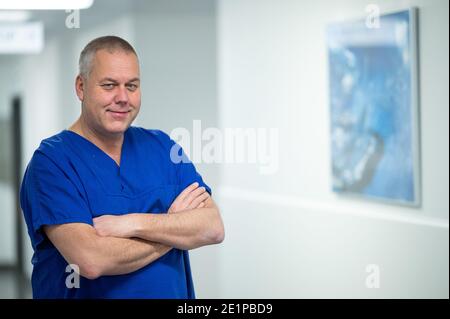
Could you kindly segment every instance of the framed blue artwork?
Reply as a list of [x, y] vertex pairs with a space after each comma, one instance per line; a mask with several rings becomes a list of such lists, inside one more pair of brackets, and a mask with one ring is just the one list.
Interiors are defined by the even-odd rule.
[[331, 23], [327, 28], [327, 43], [329, 63], [329, 93], [331, 125], [332, 189], [339, 194], [351, 194], [401, 204], [420, 206], [420, 167], [418, 86], [417, 9], [413, 8], [404, 11], [381, 15], [377, 24], [370, 24], [365, 20]]

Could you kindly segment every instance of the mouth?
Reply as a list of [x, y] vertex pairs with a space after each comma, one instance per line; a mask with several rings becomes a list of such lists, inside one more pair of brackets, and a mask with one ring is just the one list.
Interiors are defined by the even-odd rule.
[[114, 119], [118, 119], [118, 120], [126, 118], [131, 111], [132, 110], [123, 111], [107, 110], [107, 114], [108, 112]]
[[123, 111], [119, 111], [111, 110], [107, 110], [107, 112], [118, 113], [118, 114], [125, 113], [129, 113], [130, 111], [131, 110]]

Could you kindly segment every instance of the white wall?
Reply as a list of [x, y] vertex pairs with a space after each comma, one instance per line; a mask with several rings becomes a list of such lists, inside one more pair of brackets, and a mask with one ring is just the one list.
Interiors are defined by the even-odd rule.
[[[331, 21], [365, 16], [365, 2], [354, 0], [337, 1], [255, 0], [219, 0], [218, 12], [220, 127], [278, 127], [280, 131], [280, 168], [277, 174], [268, 176], [260, 175], [256, 166], [222, 165], [220, 201], [227, 231], [220, 257], [221, 297], [301, 298], [394, 297], [448, 297], [449, 280], [448, 273], [448, 193], [449, 189], [448, 170], [448, 1], [376, 1], [384, 12], [415, 5], [419, 7], [420, 13], [421, 102], [423, 205], [417, 209], [338, 197], [331, 192], [330, 170], [327, 59], [324, 27]], [[366, 289], [367, 264], [378, 264], [381, 271], [381, 288]]]

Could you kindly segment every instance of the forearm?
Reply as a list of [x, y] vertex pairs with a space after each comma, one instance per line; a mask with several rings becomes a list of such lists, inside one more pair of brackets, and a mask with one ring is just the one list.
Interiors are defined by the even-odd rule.
[[185, 250], [192, 249], [203, 246], [222, 242], [224, 238], [224, 226], [217, 206], [207, 192], [202, 188], [195, 189], [195, 183], [185, 189], [176, 199], [171, 205], [167, 214], [157, 214], [135, 213], [126, 214], [118, 216], [108, 215], [104, 215], [94, 218], [94, 226], [98, 235], [106, 237], [129, 238], [140, 238], [148, 241], [160, 243], [167, 246]]
[[99, 266], [99, 275], [118, 275], [131, 273], [153, 262], [165, 254], [172, 248], [165, 245], [136, 238], [126, 238], [104, 237], [99, 236], [97, 245], [100, 247], [97, 252], [97, 256], [95, 257]]
[[133, 214], [130, 216], [131, 220], [131, 230], [130, 237], [138, 237], [143, 239], [160, 243], [170, 246], [185, 250], [192, 249], [207, 245], [220, 243], [223, 239], [223, 224], [219, 213], [216, 207], [210, 207], [208, 208], [201, 208], [189, 210], [173, 214]]
[[99, 236], [94, 228], [90, 225], [82, 223], [69, 223], [65, 224], [44, 226], [44, 232], [68, 263], [78, 265], [81, 275], [89, 279], [95, 279], [104, 275], [115, 275], [131, 273], [149, 264], [167, 253], [171, 248], [161, 244], [145, 241], [140, 239], [118, 238], [106, 236], [106, 237]]

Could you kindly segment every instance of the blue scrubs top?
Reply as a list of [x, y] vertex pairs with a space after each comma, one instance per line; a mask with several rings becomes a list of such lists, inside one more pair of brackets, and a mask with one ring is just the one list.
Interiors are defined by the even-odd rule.
[[130, 213], [166, 213], [174, 200], [181, 191], [193, 182], [197, 182], [211, 194], [210, 188], [205, 184], [192, 163], [185, 160], [179, 163], [172, 163], [170, 156], [172, 145], [178, 147], [178, 154], [186, 158], [182, 150], [162, 131], [130, 127], [124, 134], [120, 166], [110, 157], [90, 141], [71, 131], [65, 130], [54, 136], [44, 140], [34, 154], [27, 168], [21, 187], [20, 200], [34, 251], [33, 262], [32, 285], [34, 298], [181, 298], [186, 299], [195, 298], [190, 266], [188, 251], [173, 249], [152, 263], [134, 272], [125, 275], [103, 276], [92, 281], [80, 276], [80, 288], [66, 288], [66, 278], [73, 273], [66, 272], [67, 262], [43, 232], [42, 226], [70, 223], [85, 223], [93, 226], [93, 218], [105, 214], [120, 215]]

